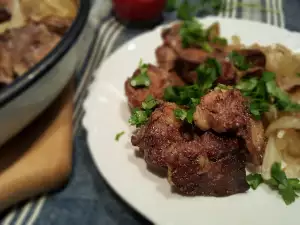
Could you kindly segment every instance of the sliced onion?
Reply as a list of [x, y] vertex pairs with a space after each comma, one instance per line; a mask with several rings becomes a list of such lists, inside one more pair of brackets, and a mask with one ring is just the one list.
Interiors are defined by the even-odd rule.
[[284, 131], [284, 135], [279, 137], [278, 134], [275, 143], [277, 149], [282, 155], [283, 160], [287, 163], [290, 164], [299, 164], [300, 162], [300, 147], [299, 149], [300, 143], [300, 133], [293, 129], [289, 129]]
[[300, 176], [300, 165], [298, 164], [288, 164], [285, 168], [284, 170], [288, 178], [299, 178]]
[[278, 130], [291, 129], [300, 129], [300, 119], [296, 117], [290, 116], [284, 116], [280, 118], [271, 123], [268, 127], [266, 131], [266, 136], [268, 136], [268, 137], [273, 133]]
[[273, 134], [269, 137], [268, 142], [266, 148], [262, 166], [262, 175], [264, 179], [270, 179], [270, 174], [271, 166], [272, 166], [274, 162], [282, 162], [281, 157], [276, 147], [275, 142], [275, 135]]

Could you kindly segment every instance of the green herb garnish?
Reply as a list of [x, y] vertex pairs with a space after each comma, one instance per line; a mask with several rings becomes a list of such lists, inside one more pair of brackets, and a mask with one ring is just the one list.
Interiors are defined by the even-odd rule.
[[208, 58], [205, 63], [199, 66], [196, 70], [198, 76], [198, 80], [197, 82], [200, 87], [201, 91], [205, 94], [207, 91], [213, 87], [213, 85], [222, 72], [222, 67], [220, 63], [217, 60], [213, 58]]
[[263, 183], [263, 179], [261, 175], [259, 174], [251, 174], [247, 176], [246, 179], [247, 182], [252, 189], [256, 190], [257, 187], [262, 183]]
[[146, 87], [150, 86], [151, 82], [147, 73], [148, 69], [148, 65], [143, 63], [141, 59], [139, 63], [139, 67], [140, 73], [138, 75], [133, 77], [130, 82], [131, 86], [136, 87]]
[[216, 44], [218, 44], [222, 46], [227, 46], [228, 44], [228, 42], [226, 38], [218, 37], [214, 37], [216, 38], [213, 38], [212, 42]]
[[176, 118], [181, 120], [185, 120], [187, 116], [187, 111], [183, 109], [179, 108], [178, 108], [174, 110], [174, 114]]
[[[199, 47], [206, 51], [210, 53], [214, 51], [212, 47], [209, 43], [209, 35], [210, 29], [207, 30], [203, 28], [203, 25], [196, 20], [198, 19], [191, 19], [189, 20], [185, 20], [182, 24], [182, 25], [180, 29], [180, 34], [182, 42], [182, 46], [185, 48], [192, 46]], [[223, 45], [227, 45], [227, 40], [224, 38], [219, 37], [215, 37], [212, 42], [213, 43], [217, 43]]]
[[156, 107], [158, 103], [153, 97], [154, 96], [148, 95], [144, 102], [142, 102], [142, 108], [145, 110], [150, 110]]
[[164, 92], [164, 98], [165, 100], [170, 102], [174, 102], [179, 105], [188, 105], [192, 104], [193, 99], [201, 99], [199, 98], [203, 96], [203, 93], [200, 88], [198, 84], [195, 84], [191, 85], [187, 85], [179, 87], [167, 87]]
[[274, 101], [277, 108], [284, 111], [291, 111], [300, 110], [300, 105], [292, 102], [289, 97], [288, 94], [281, 89], [277, 86], [275, 78], [275, 74], [271, 72], [264, 72], [263, 75], [262, 79], [266, 82], [266, 87], [269, 94], [275, 99]]
[[185, 49], [186, 48], [192, 45], [200, 47], [202, 43], [207, 41], [207, 36], [205, 31], [202, 25], [195, 19], [191, 20], [188, 20], [184, 21], [180, 29], [180, 34], [182, 41], [182, 45]]
[[208, 42], [204, 42], [200, 44], [201, 48], [205, 51], [210, 53], [213, 52], [214, 49], [210, 46]]
[[260, 119], [262, 113], [269, 111], [270, 104], [274, 104], [279, 110], [286, 111], [293, 111], [300, 110], [300, 105], [292, 102], [289, 97], [287, 93], [286, 93], [277, 86], [275, 78], [275, 74], [271, 72], [264, 72], [261, 78], [253, 77], [246, 77], [239, 82], [235, 87], [240, 90], [244, 96], [248, 97], [250, 101], [250, 105], [249, 109], [256, 119]]
[[220, 83], [218, 83], [214, 89], [215, 90], [228, 90], [233, 89], [232, 86], [228, 86]]
[[193, 116], [195, 111], [195, 107], [191, 107], [191, 108], [186, 110], [184, 109], [178, 108], [174, 110], [174, 114], [177, 119], [184, 121], [186, 121], [191, 124], [193, 123]]
[[164, 99], [170, 102], [174, 102], [179, 105], [185, 105], [188, 109], [176, 109], [174, 112], [177, 119], [185, 120], [189, 123], [193, 123], [193, 115], [195, 111], [196, 107], [200, 102], [200, 98], [208, 92], [215, 84], [215, 82], [222, 72], [222, 68], [219, 62], [216, 59], [208, 58], [205, 63], [199, 66], [196, 70], [198, 78], [196, 83], [192, 85], [187, 85], [179, 87], [166, 87], [164, 94]]
[[230, 62], [231, 61], [234, 65], [235, 67], [243, 71], [244, 71], [250, 68], [250, 66], [245, 57], [235, 51], [232, 51], [229, 55]]
[[147, 112], [147, 111], [142, 110], [138, 108], [136, 108], [132, 110], [132, 114], [128, 122], [129, 122], [130, 125], [135, 125], [133, 126], [139, 127], [147, 122], [149, 116]]
[[188, 85], [177, 87], [166, 87], [164, 94], [164, 99], [170, 102], [174, 102], [179, 105], [185, 105], [189, 107], [194, 106], [199, 103], [199, 98], [206, 94], [209, 89], [212, 88], [216, 80], [222, 73], [222, 68], [220, 63], [216, 59], [208, 58], [205, 63], [201, 65], [196, 69], [197, 75], [197, 82], [192, 85]]
[[142, 108], [136, 108], [132, 110], [132, 114], [128, 122], [129, 122], [129, 124], [139, 127], [147, 122], [149, 117], [155, 108], [158, 104], [158, 102], [150, 95], [149, 95], [142, 104]]
[[281, 164], [277, 162], [276, 162], [272, 165], [271, 170], [271, 178], [267, 180], [264, 180], [260, 174], [252, 174], [248, 175], [246, 179], [251, 188], [255, 190], [261, 183], [264, 183], [274, 190], [277, 190], [278, 192], [281, 196], [286, 204], [287, 205], [289, 205], [294, 202], [297, 197], [298, 197], [297, 192], [299, 192], [300, 190], [300, 183], [299, 179], [291, 178], [293, 179], [288, 179], [285, 173], [281, 168]]
[[126, 133], [123, 131], [121, 132], [116, 134], [115, 139], [117, 141], [119, 141], [120, 137], [124, 135]]

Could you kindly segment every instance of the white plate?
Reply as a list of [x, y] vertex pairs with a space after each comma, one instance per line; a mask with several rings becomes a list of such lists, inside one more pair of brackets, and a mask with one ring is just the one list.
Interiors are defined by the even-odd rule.
[[[153, 174], [147, 170], [145, 162], [141, 159], [136, 157], [130, 142], [131, 130], [127, 122], [130, 115], [124, 93], [124, 82], [127, 77], [131, 76], [141, 58], [146, 62], [155, 63], [154, 49], [162, 42], [160, 38], [160, 27], [136, 38], [125, 44], [103, 63], [96, 73], [96, 78], [90, 88], [89, 93], [84, 105], [86, 112], [83, 123], [88, 132], [87, 140], [95, 162], [104, 178], [119, 195], [132, 206], [155, 224], [170, 225], [230, 225], [287, 225], [299, 223], [300, 200], [289, 206], [285, 205], [283, 201], [274, 191], [270, 191], [266, 186], [261, 186], [258, 190], [223, 198], [205, 197], [184, 197], [171, 193], [168, 181]], [[300, 34], [291, 32], [264, 24], [242, 20], [225, 19], [214, 17], [208, 17], [201, 20], [206, 26], [217, 20], [220, 22], [222, 35], [229, 38], [233, 35], [239, 35], [245, 44], [251, 44], [255, 42], [263, 44], [281, 43], [292, 49], [300, 49]], [[127, 132], [118, 143], [114, 140], [116, 133], [122, 131]]]

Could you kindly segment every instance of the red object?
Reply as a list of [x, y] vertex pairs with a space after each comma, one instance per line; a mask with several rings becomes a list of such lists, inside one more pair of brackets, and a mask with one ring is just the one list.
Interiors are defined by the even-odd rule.
[[123, 20], [128, 21], [141, 21], [154, 20], [160, 17], [161, 17], [163, 11], [165, 6], [166, 0], [113, 0], [114, 9], [117, 16], [118, 17]]

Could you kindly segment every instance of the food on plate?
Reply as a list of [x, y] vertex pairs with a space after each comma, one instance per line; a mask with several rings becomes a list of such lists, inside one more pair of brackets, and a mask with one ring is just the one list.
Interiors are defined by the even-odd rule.
[[[1, 87], [11, 84], [15, 79], [21, 76], [46, 56], [59, 42], [64, 34], [68, 29], [76, 15], [78, 6], [76, 0], [58, 1], [52, 1], [44, 0], [40, 1], [32, 0], [2, 0], [0, 4], [0, 81]], [[34, 6], [39, 5], [39, 7]]]
[[[154, 50], [158, 66], [140, 62], [139, 67], [125, 83], [125, 90], [132, 113], [128, 123], [136, 127], [131, 139], [132, 145], [136, 147], [149, 166], [164, 171], [172, 188], [183, 195], [198, 195], [225, 196], [245, 192], [251, 187], [256, 190], [260, 183], [264, 183], [277, 190], [287, 204], [291, 204], [295, 199], [300, 188], [298, 177], [300, 177], [300, 151], [297, 144], [300, 140], [300, 66], [300, 58], [282, 45], [262, 46], [255, 44], [248, 46], [242, 45], [238, 37], [233, 37], [233, 44], [221, 37], [219, 24], [215, 23], [206, 28], [196, 18], [176, 23], [161, 31], [162, 44]], [[246, 168], [258, 172], [246, 176]]]

